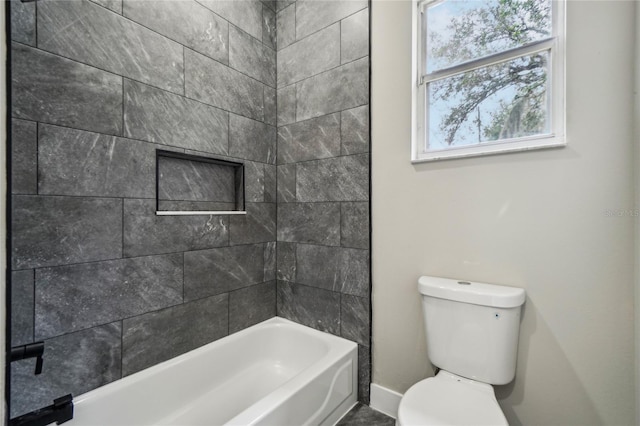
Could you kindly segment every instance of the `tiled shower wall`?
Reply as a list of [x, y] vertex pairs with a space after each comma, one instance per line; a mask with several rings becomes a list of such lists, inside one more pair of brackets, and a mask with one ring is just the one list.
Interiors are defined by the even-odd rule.
[[368, 404], [370, 376], [370, 306], [369, 183], [369, 10], [367, 0], [347, 0], [327, 1], [300, 0], [278, 3], [277, 26], [277, 119], [278, 131], [277, 154], [277, 312], [279, 316], [356, 341], [359, 346], [359, 399]]
[[[29, 3], [11, 2], [12, 154], [12, 345], [18, 345], [44, 339], [46, 343], [44, 373], [34, 377], [34, 359], [13, 363], [11, 417], [51, 403], [52, 399], [68, 393], [79, 394], [135, 372], [270, 317], [276, 314], [275, 250], [276, 230], [276, 7], [274, 2], [198, 0], [166, 1], [114, 0], [49, 0]], [[155, 216], [155, 152], [157, 148], [245, 162], [247, 216]]]

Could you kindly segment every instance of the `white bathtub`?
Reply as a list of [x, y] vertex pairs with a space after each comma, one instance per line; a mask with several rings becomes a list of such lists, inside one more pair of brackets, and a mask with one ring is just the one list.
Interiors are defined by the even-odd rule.
[[327, 425], [334, 424], [355, 405], [357, 397], [357, 345], [353, 342], [276, 317], [155, 366], [74, 398], [75, 410], [74, 419], [67, 423], [71, 426], [90, 425], [108, 426], [117, 425], [272, 425], [276, 426]]

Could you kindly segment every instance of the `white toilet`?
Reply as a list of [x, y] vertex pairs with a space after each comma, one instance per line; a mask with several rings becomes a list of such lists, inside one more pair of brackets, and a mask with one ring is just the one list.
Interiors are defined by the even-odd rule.
[[418, 280], [418, 287], [422, 297], [429, 360], [440, 370], [436, 376], [421, 381], [412, 386], [403, 396], [398, 409], [397, 426], [454, 425], [476, 426], [483, 425], [509, 425], [497, 402], [492, 385], [506, 384], [514, 380], [521, 308], [525, 300], [525, 290], [518, 288], [424, 276]]

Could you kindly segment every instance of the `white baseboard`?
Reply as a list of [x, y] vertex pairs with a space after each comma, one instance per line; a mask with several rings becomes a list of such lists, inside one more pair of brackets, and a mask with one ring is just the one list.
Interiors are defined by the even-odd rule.
[[370, 389], [370, 407], [391, 417], [397, 419], [398, 408], [403, 395], [397, 392], [371, 382]]

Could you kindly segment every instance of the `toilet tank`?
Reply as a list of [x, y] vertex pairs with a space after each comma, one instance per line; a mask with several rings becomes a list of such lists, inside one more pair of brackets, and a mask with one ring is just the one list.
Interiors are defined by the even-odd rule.
[[510, 383], [515, 375], [521, 308], [525, 300], [525, 291], [520, 288], [434, 277], [424, 276], [419, 279], [418, 289], [422, 295], [423, 314], [425, 319], [428, 357], [434, 365], [449, 372], [481, 382], [498, 385]]

